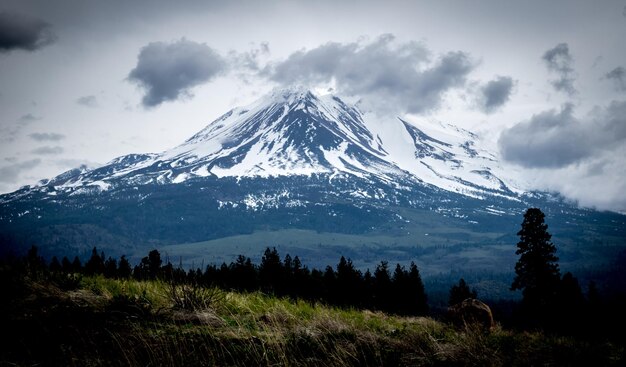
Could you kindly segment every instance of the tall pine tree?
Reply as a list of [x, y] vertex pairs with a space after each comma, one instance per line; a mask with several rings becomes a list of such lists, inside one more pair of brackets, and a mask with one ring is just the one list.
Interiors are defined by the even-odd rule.
[[539, 208], [531, 208], [526, 211], [520, 230], [517, 234], [520, 238], [516, 253], [521, 256], [515, 266], [516, 275], [511, 287], [512, 290], [523, 290], [523, 301], [529, 312], [536, 313], [541, 313], [552, 307], [555, 301], [555, 297], [559, 287], [560, 275], [556, 254], [556, 248], [551, 241], [551, 236], [547, 230], [548, 226], [544, 222], [545, 216]]

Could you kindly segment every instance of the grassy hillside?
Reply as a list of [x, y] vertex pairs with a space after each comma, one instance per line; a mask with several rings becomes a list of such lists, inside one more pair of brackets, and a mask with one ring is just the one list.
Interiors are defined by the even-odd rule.
[[0, 365], [33, 365], [38, 364], [71, 366], [130, 365], [214, 365], [255, 366], [259, 365], [328, 366], [367, 365], [376, 366], [415, 365], [432, 366], [470, 365], [489, 366], [570, 365], [624, 365], [624, 347], [605, 341], [588, 341], [533, 332], [518, 333], [497, 327], [489, 333], [469, 327], [460, 329], [429, 318], [392, 316], [377, 312], [339, 309], [323, 305], [273, 297], [258, 293], [240, 293], [189, 286], [173, 286], [166, 282], [107, 279], [101, 276], [39, 280], [8, 272], [2, 272], [2, 287], [6, 296], [1, 308], [3, 330], [6, 337], [0, 353]]
[[478, 242], [470, 242], [440, 241], [436, 233], [420, 233], [420, 235], [393, 235], [387, 234], [367, 235], [318, 232], [311, 230], [285, 229], [274, 231], [256, 231], [252, 234], [232, 236], [214, 240], [165, 246], [160, 246], [159, 250], [170, 255], [174, 259], [182, 258], [185, 265], [191, 268], [192, 264], [231, 262], [240, 254], [250, 256], [256, 261], [260, 260], [260, 255], [267, 246], [274, 246], [282, 253], [297, 254], [307, 264], [313, 267], [323, 268], [328, 264], [332, 264], [341, 256], [351, 257], [359, 269], [374, 269], [380, 259], [391, 259], [406, 266], [415, 259], [424, 274], [429, 275], [447, 272], [453, 267], [495, 270], [511, 268], [514, 261], [514, 247], [510, 244], [496, 244], [482, 245]]

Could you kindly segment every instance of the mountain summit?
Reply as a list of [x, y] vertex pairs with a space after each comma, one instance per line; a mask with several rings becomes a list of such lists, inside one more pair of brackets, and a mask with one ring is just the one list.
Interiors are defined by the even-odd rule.
[[159, 154], [133, 154], [117, 158], [105, 165], [91, 171], [79, 170], [69, 171], [50, 181], [43, 181], [39, 185], [55, 190], [68, 191], [102, 189], [127, 185], [183, 183], [188, 180], [209, 177], [265, 177], [327, 175], [341, 175], [392, 182], [403, 182], [420, 185], [428, 185], [465, 195], [482, 196], [489, 194], [514, 197], [519, 191], [499, 177], [501, 171], [495, 154], [478, 147], [478, 136], [450, 124], [432, 123], [419, 126], [397, 118], [381, 123], [364, 121], [364, 116], [357, 108], [332, 95], [318, 96], [304, 88], [276, 89], [249, 106], [232, 109], [179, 146]]

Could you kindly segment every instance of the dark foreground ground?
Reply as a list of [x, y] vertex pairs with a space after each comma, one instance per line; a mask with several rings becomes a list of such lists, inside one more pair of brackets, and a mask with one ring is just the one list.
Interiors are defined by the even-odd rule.
[[131, 365], [152, 366], [162, 365], [183, 366], [261, 366], [280, 365], [303, 366], [469, 366], [623, 366], [626, 362], [624, 345], [607, 339], [551, 335], [540, 332], [515, 332], [497, 327], [488, 331], [470, 327], [456, 328], [443, 322], [423, 317], [401, 317], [363, 310], [347, 310], [253, 293], [242, 293], [180, 285], [175, 286], [161, 281], [116, 280], [100, 277], [73, 277], [37, 279], [3, 269], [0, 273], [3, 296], [0, 309], [3, 340], [0, 352], [0, 365], [101, 366]]

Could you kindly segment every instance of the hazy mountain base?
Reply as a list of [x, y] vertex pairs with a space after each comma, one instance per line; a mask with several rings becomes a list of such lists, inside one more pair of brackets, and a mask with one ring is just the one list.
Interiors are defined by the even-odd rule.
[[[0, 233], [15, 237], [16, 242], [34, 242], [45, 252], [56, 255], [97, 246], [117, 255], [126, 252], [129, 247], [141, 248], [141, 253], [155, 245], [169, 245], [198, 242], [263, 231], [301, 229], [324, 233], [393, 237], [399, 240], [386, 241], [383, 245], [402, 244], [428, 246], [437, 245], [514, 243], [523, 212], [530, 206], [540, 207], [546, 214], [551, 231], [559, 243], [591, 246], [596, 244], [624, 246], [626, 235], [626, 216], [580, 209], [559, 199], [546, 196], [526, 197], [524, 201], [515, 201], [492, 196], [481, 199], [468, 197], [427, 186], [417, 186], [395, 189], [379, 182], [353, 178], [340, 179], [327, 176], [311, 177], [293, 177], [248, 179], [208, 178], [177, 184], [124, 187], [103, 192], [96, 189], [57, 192], [47, 187], [2, 196], [0, 216]], [[26, 250], [33, 243], [22, 243]], [[344, 245], [336, 242], [326, 242], [333, 245]]]
[[428, 318], [396, 317], [377, 312], [338, 309], [321, 305], [272, 297], [257, 293], [245, 294], [213, 290], [199, 298], [192, 309], [177, 309], [169, 283], [154, 281], [115, 280], [96, 277], [82, 279], [76, 289], [64, 291], [49, 281], [34, 281], [18, 276], [4, 286], [8, 302], [2, 303], [1, 318], [5, 335], [9, 335], [0, 352], [0, 364], [29, 364], [98, 366], [103, 365], [221, 365], [244, 366], [256, 365], [333, 366], [363, 365], [382, 366], [410, 365], [423, 366], [463, 366], [468, 365], [499, 366], [558, 365], [622, 365], [624, 361], [624, 347], [609, 341], [576, 340], [570, 337], [557, 337], [535, 332], [516, 333], [499, 328], [486, 332], [472, 328], [456, 329], [448, 325]]
[[[85, 260], [94, 246], [115, 257], [125, 254], [135, 263], [150, 249], [157, 248], [177, 265], [180, 258], [186, 267], [202, 267], [212, 263], [231, 262], [239, 253], [258, 261], [264, 248], [274, 246], [283, 254], [299, 255], [306, 266], [321, 268], [335, 263], [340, 256], [349, 257], [359, 269], [372, 268], [382, 259], [407, 265], [414, 260], [427, 281], [432, 277], [440, 278], [452, 273], [481, 273], [489, 276], [477, 282], [498, 280], [497, 284], [489, 283], [489, 292], [481, 295], [496, 298], [506, 295], [510, 282], [509, 271], [516, 260], [514, 252], [522, 213], [527, 207], [539, 205], [546, 214], [562, 269], [578, 274], [605, 269], [626, 246], [626, 216], [580, 209], [558, 198], [543, 195], [527, 196], [524, 203], [495, 197], [482, 200], [422, 186], [393, 190], [374, 181], [334, 178], [331, 185], [328, 176], [310, 177], [299, 177], [237, 180], [210, 178], [169, 185], [150, 185], [90, 192], [81, 191], [52, 195], [47, 187], [14, 193], [11, 200], [2, 203], [0, 215], [0, 241], [4, 251], [23, 253], [35, 243], [46, 257], [81, 254]], [[445, 284], [443, 291], [457, 281], [458, 277]]]

